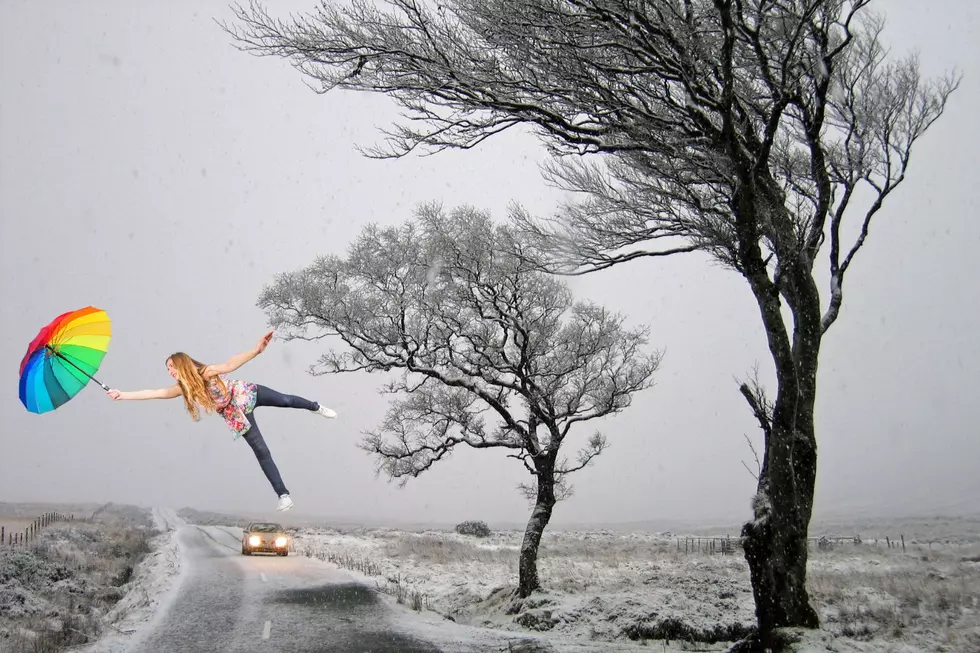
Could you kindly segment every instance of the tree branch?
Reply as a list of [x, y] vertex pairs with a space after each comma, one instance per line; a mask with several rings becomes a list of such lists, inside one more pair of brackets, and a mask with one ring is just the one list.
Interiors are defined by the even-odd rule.
[[756, 470], [754, 473], [743, 460], [742, 464], [757, 482], [761, 475], [762, 467], [759, 456], [750, 438], [745, 434], [743, 434], [753, 455], [756, 466]]

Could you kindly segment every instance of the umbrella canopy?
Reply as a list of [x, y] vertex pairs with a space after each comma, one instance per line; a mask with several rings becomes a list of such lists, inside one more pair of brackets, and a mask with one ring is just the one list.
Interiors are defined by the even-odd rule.
[[89, 306], [84, 308], [67, 312], [57, 317], [41, 329], [29, 346], [20, 366], [19, 396], [25, 407], [33, 413], [45, 413], [56, 409], [67, 402], [85, 387], [90, 378], [106, 390], [110, 388], [93, 377], [107, 352], [111, 334], [111, 321], [104, 310]]

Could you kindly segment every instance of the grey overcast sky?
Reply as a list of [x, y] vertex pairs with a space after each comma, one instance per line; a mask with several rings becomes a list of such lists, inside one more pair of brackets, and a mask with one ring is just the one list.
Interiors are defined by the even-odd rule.
[[[232, 17], [226, 2], [125, 0], [90, 2], [0, 0], [0, 292], [4, 340], [0, 344], [0, 501], [110, 501], [255, 511], [269, 511], [276, 501], [249, 448], [212, 415], [194, 424], [178, 401], [113, 402], [94, 384], [53, 414], [30, 415], [18, 401], [18, 365], [36, 331], [61, 312], [93, 304], [110, 312], [115, 334], [98, 378], [123, 390], [162, 387], [170, 383], [163, 361], [175, 349], [214, 362], [251, 347], [266, 327], [256, 294], [276, 273], [306, 264], [317, 254], [342, 252], [364, 223], [399, 223], [423, 200], [474, 204], [502, 217], [511, 199], [544, 213], [561, 197], [538, 174], [545, 152], [532, 137], [516, 132], [492, 139], [475, 150], [384, 162], [363, 158], [354, 146], [374, 144], [397, 111], [386, 97], [340, 92], [318, 97], [285, 60], [240, 54], [212, 19]], [[817, 422], [820, 451], [816, 515], [900, 515], [971, 512], [980, 493], [976, 392], [980, 231], [975, 173], [980, 167], [980, 5], [972, 0], [893, 0], [874, 3], [889, 16], [885, 37], [897, 53], [918, 49], [926, 75], [956, 66], [966, 74], [946, 113], [915, 149], [908, 180], [887, 203], [849, 276], [845, 306], [822, 352]], [[770, 365], [754, 303], [743, 281], [700, 256], [634, 263], [573, 281], [576, 291], [652, 326], [652, 344], [667, 351], [657, 382], [624, 413], [601, 424], [613, 447], [575, 478], [576, 495], [557, 509], [554, 522], [658, 519], [731, 520], [746, 518], [755, 483], [741, 463], [752, 458], [742, 434], [760, 435], [734, 381], [759, 362], [768, 378]], [[297, 513], [386, 520], [525, 520], [529, 506], [513, 487], [525, 477], [521, 465], [500, 455], [461, 451], [403, 489], [374, 476], [372, 459], [354, 446], [362, 431], [378, 424], [385, 406], [372, 376], [312, 377], [304, 370], [325, 344], [275, 342], [237, 375], [324, 402], [341, 414], [333, 423], [298, 412], [263, 408], [257, 418], [293, 496]], [[271, 2], [276, 14], [315, 8], [314, 0]]]

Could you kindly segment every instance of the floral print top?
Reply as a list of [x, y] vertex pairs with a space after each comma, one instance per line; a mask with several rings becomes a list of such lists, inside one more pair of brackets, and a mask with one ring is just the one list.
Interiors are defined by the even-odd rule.
[[216, 405], [218, 414], [222, 416], [227, 424], [235, 433], [234, 439], [238, 438], [249, 430], [251, 426], [245, 415], [254, 409], [257, 396], [257, 385], [251, 382], [227, 378], [226, 375], [219, 375], [227, 388], [223, 392], [221, 386], [217, 381], [219, 377], [212, 377], [208, 383], [208, 390]]

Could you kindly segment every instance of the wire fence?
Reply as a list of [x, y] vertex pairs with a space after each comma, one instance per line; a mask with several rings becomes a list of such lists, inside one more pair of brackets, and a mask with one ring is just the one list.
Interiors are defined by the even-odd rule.
[[59, 512], [48, 512], [38, 517], [22, 530], [8, 530], [5, 524], [0, 527], [0, 546], [25, 546], [36, 539], [42, 529], [56, 522], [69, 522], [74, 521], [74, 514], [67, 515]]
[[[809, 547], [821, 551], [828, 551], [844, 546], [868, 546], [892, 549], [901, 549], [904, 553], [907, 549], [904, 533], [896, 538], [889, 536], [862, 539], [861, 535], [845, 536], [824, 536], [807, 538]], [[696, 553], [730, 555], [740, 552], [742, 548], [743, 538], [730, 536], [718, 537], [687, 536], [676, 538], [676, 548], [677, 552], [689, 554]], [[934, 542], [917, 542], [918, 546], [926, 545], [931, 549]]]

